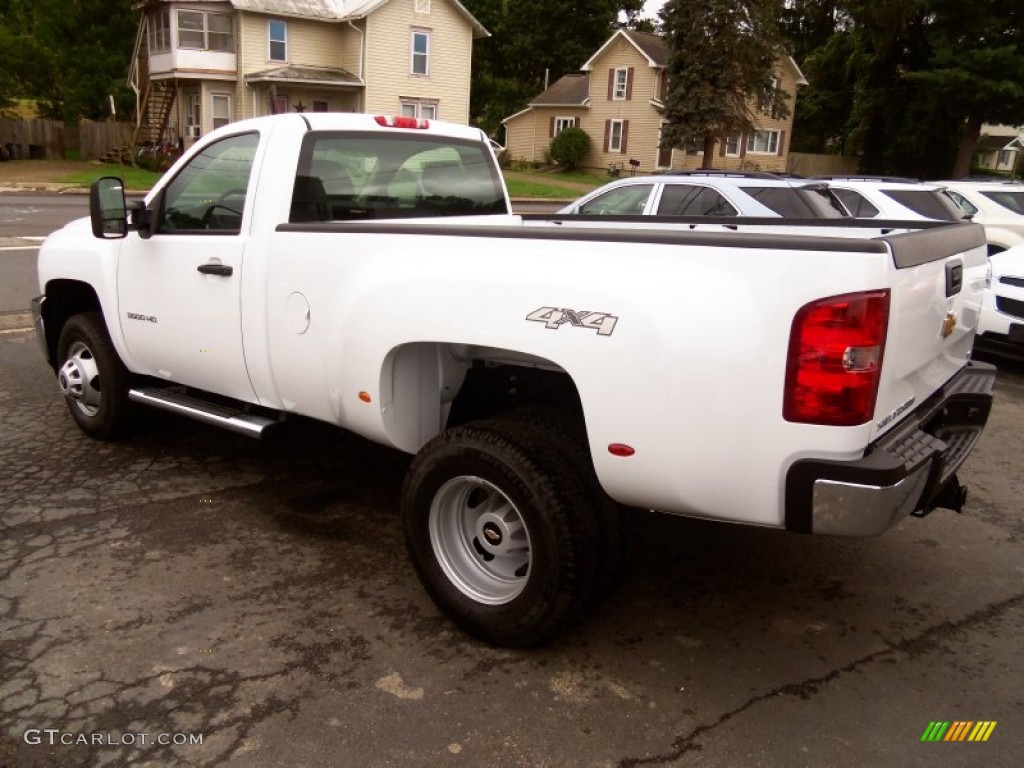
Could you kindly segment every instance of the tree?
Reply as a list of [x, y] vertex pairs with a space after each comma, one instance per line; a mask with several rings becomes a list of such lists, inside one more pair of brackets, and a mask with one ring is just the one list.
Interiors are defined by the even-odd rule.
[[682, 146], [696, 139], [704, 148], [703, 168], [712, 167], [714, 144], [728, 135], [737, 135], [755, 128], [754, 104], [769, 102], [777, 116], [784, 117], [790, 113], [785, 94], [775, 83], [774, 64], [782, 48], [777, 22], [782, 4], [779, 0], [708, 0], [698, 3], [681, 0], [669, 0], [661, 11], [662, 27], [668, 41], [670, 52], [667, 66], [668, 86], [662, 114], [666, 122], [662, 132], [662, 148]]
[[943, 0], [930, 0], [930, 12], [925, 31], [930, 52], [926, 66], [907, 73], [904, 80], [920, 89], [943, 111], [954, 118], [953, 127], [959, 125], [957, 149], [952, 169], [953, 177], [968, 175], [983, 123], [1024, 124], [1024, 4], [1017, 0], [980, 0], [967, 4]]

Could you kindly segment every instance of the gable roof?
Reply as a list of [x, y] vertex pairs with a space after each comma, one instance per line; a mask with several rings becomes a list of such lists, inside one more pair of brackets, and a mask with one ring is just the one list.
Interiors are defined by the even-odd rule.
[[1010, 150], [1024, 146], [1024, 136], [1012, 134], [984, 134], [979, 139], [975, 149], [982, 150]]
[[[364, 18], [390, 0], [229, 0], [235, 9], [272, 15], [340, 22]], [[459, 0], [447, 0], [472, 26], [475, 37], [489, 37], [490, 33], [486, 29]]]
[[569, 74], [560, 78], [548, 88], [530, 102], [530, 106], [582, 106], [589, 100], [589, 74]]

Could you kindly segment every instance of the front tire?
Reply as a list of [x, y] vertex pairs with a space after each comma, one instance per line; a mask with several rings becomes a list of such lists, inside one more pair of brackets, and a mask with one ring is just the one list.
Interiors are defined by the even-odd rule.
[[534, 426], [496, 422], [474, 422], [446, 431], [427, 444], [412, 463], [404, 485], [402, 505], [407, 547], [418, 574], [431, 599], [458, 625], [473, 636], [498, 645], [527, 646], [547, 643], [591, 602], [599, 542], [596, 521], [572, 491], [574, 483], [561, 476], [560, 470], [538, 459], [545, 434]]
[[92, 437], [105, 440], [112, 439], [125, 431], [131, 410], [128, 394], [130, 375], [118, 356], [109, 337], [101, 315], [95, 311], [71, 316], [63, 326], [58, 343], [58, 383], [65, 398], [71, 415], [81, 430]]

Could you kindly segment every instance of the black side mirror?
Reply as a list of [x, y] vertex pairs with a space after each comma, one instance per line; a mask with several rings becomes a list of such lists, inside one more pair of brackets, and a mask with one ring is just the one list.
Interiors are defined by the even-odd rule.
[[117, 239], [126, 237], [128, 230], [123, 182], [117, 177], [103, 177], [94, 181], [90, 188], [90, 215], [94, 237], [105, 239]]
[[128, 203], [128, 210], [130, 214], [130, 222], [129, 229], [137, 231], [142, 239], [147, 239], [151, 237], [153, 233], [153, 225], [154, 218], [153, 211], [146, 207], [145, 200], [137, 199]]

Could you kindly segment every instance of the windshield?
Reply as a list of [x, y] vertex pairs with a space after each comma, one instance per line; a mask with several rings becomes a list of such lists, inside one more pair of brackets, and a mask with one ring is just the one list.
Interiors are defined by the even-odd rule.
[[956, 222], [964, 220], [964, 213], [942, 193], [936, 190], [924, 189], [926, 190], [882, 190], [884, 194], [907, 208], [924, 217], [935, 220]]
[[1024, 215], [1024, 190], [1020, 191], [987, 191], [981, 192], [981, 194], [1005, 208], [1019, 215]]
[[797, 187], [782, 186], [776, 187], [743, 187], [744, 191], [759, 202], [785, 218], [842, 218], [847, 215], [842, 206], [824, 185], [808, 185]]
[[508, 213], [503, 187], [486, 144], [444, 137], [410, 135], [406, 132], [390, 134], [371, 132], [312, 132], [305, 137], [295, 180], [290, 221], [308, 221], [500, 214]]

